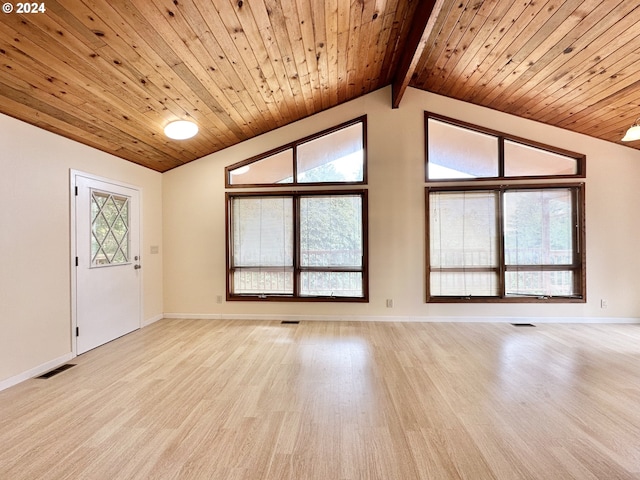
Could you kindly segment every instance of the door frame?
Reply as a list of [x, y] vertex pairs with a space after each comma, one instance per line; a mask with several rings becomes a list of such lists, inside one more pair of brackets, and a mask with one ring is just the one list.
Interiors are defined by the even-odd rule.
[[[71, 319], [70, 338], [73, 357], [77, 356], [77, 342], [76, 338], [77, 318], [77, 272], [76, 268], [77, 245], [76, 246], [77, 235], [76, 190], [76, 177], [83, 177], [88, 179], [111, 184], [115, 186], [132, 189], [137, 191], [139, 200], [138, 204], [139, 234], [140, 252], [142, 252], [143, 239], [142, 235], [143, 231], [143, 219], [142, 215], [143, 209], [142, 204], [143, 200], [141, 187], [116, 180], [88, 173], [80, 170], [70, 169], [69, 186], [70, 220], [70, 255], [69, 262], [70, 266], [71, 292]], [[144, 304], [143, 304], [144, 268], [139, 271], [140, 277], [138, 322], [139, 328], [142, 328], [143, 322], [142, 323]]]

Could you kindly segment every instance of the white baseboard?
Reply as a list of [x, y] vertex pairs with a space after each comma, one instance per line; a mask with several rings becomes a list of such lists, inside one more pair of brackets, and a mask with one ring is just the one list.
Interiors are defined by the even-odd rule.
[[640, 318], [628, 317], [516, 317], [474, 316], [366, 316], [362, 315], [352, 316], [330, 315], [301, 315], [243, 314], [193, 314], [165, 313], [163, 318], [174, 319], [243, 320], [253, 320], [276, 321], [284, 320], [301, 321], [334, 321], [383, 322], [462, 323], [518, 323], [557, 324], [561, 323], [590, 324], [640, 324]]
[[170, 313], [165, 313], [163, 318], [170, 319], [201, 319], [214, 320], [229, 319], [230, 316], [219, 314], [192, 314]]
[[4, 390], [17, 384], [34, 377], [38, 376], [63, 364], [75, 357], [74, 353], [70, 352], [64, 355], [45, 363], [19, 374], [4, 380], [0, 381], [0, 391]]
[[152, 324], [164, 318], [164, 316], [163, 314], [159, 314], [143, 321], [142, 326], [143, 328]]

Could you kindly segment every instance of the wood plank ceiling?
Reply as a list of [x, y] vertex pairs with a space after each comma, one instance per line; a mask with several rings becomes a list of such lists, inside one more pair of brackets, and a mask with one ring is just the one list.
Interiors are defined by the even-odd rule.
[[[616, 142], [640, 113], [640, 6], [626, 0], [129, 0], [45, 0], [46, 13], [19, 14], [15, 12], [0, 15], [0, 112], [162, 172], [393, 83], [394, 106], [401, 105], [402, 93], [408, 85]], [[200, 126], [200, 133], [191, 140], [171, 141], [161, 131], [171, 120], [191, 118]]]
[[[640, 116], [640, 2], [625, 0], [528, 0], [513, 1], [491, 0], [461, 0], [453, 2], [445, 2], [417, 65], [411, 85], [415, 87], [614, 142], [619, 142], [627, 128]], [[639, 147], [640, 143], [635, 142], [630, 146]]]

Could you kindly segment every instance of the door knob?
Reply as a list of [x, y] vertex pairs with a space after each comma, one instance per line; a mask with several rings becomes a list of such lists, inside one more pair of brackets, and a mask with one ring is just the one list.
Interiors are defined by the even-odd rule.
[[141, 265], [137, 264], [135, 266], [134, 264], [134, 269], [135, 269], [137, 270], [142, 268]]

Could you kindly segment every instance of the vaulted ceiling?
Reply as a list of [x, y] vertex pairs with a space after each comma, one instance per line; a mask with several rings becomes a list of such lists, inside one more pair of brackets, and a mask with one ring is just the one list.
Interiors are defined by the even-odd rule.
[[[615, 142], [640, 114], [640, 6], [631, 0], [109, 0], [45, 0], [44, 12], [24, 13], [0, 13], [0, 112], [161, 172], [388, 85], [393, 85], [393, 107], [401, 106], [404, 90], [411, 86]], [[200, 133], [191, 140], [175, 141], [165, 138], [162, 128], [172, 120], [191, 118], [200, 126]], [[640, 148], [640, 141], [626, 145]]]

